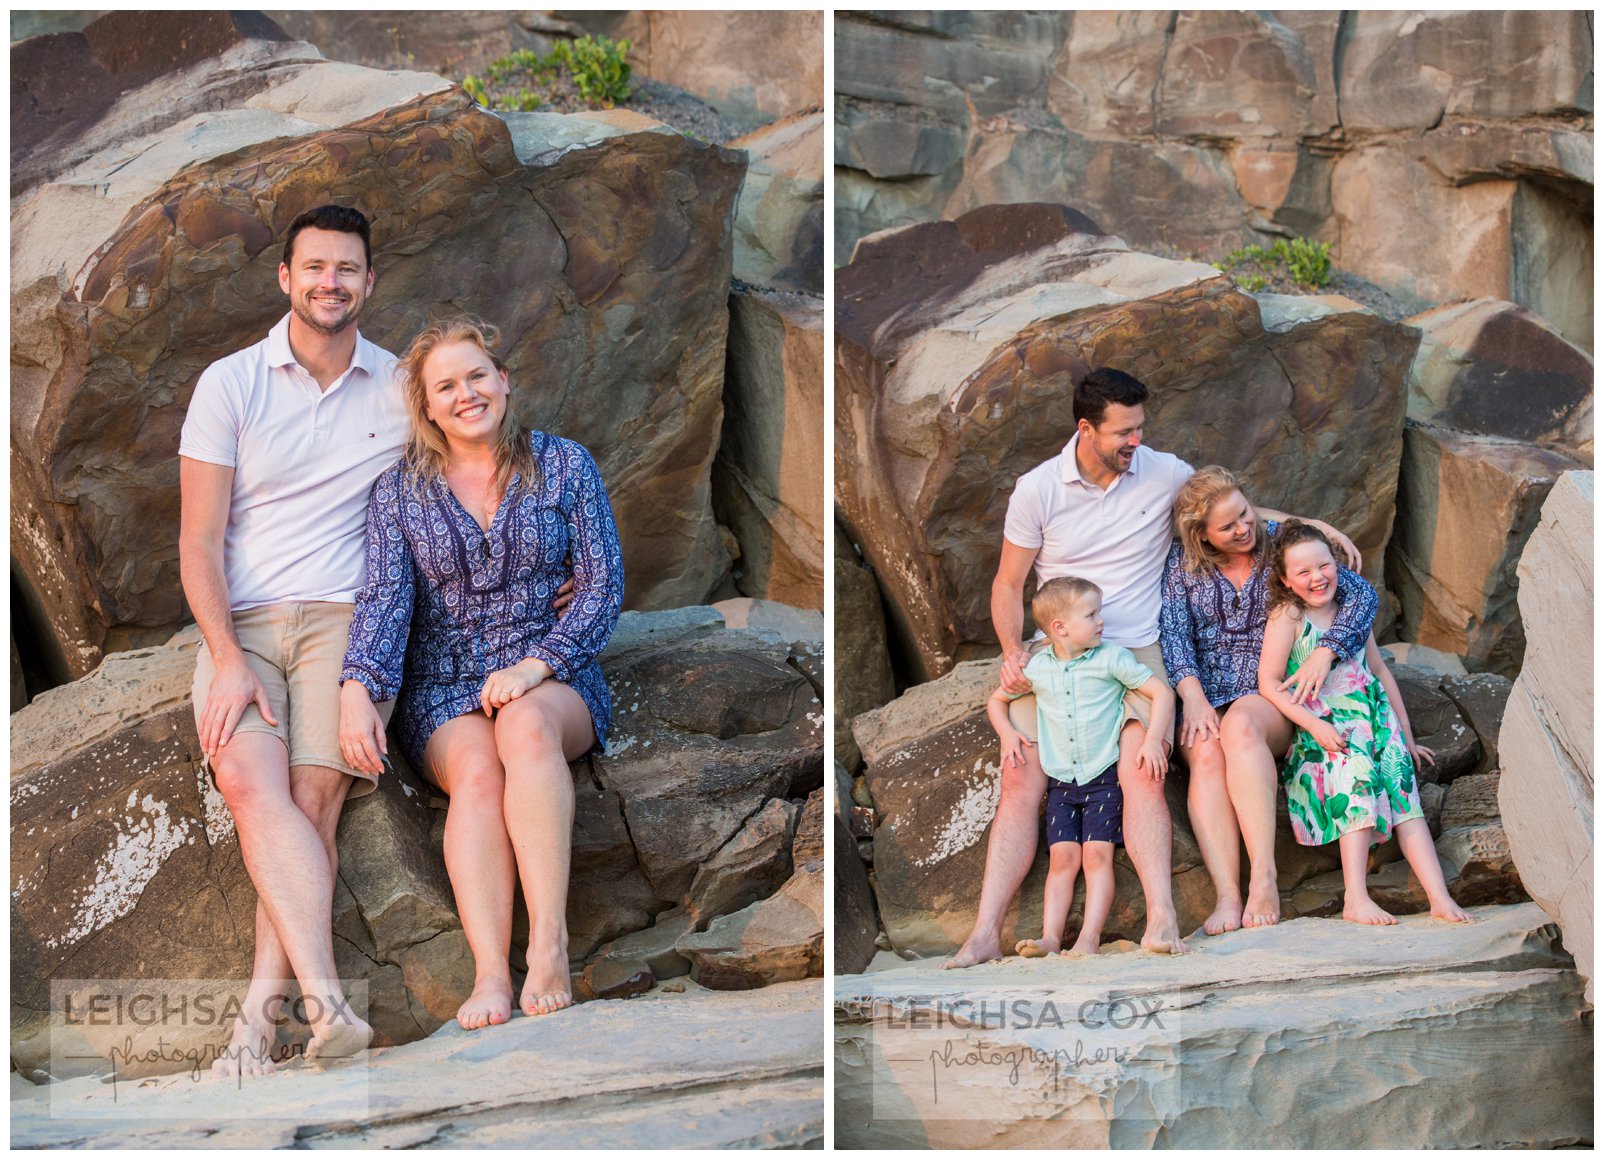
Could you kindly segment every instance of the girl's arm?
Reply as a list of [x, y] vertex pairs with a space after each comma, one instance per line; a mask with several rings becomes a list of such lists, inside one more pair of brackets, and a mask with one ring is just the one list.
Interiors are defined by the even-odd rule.
[[1013, 764], [1021, 767], [1024, 763], [1024, 746], [1031, 744], [1030, 740], [1013, 726], [1009, 716], [1009, 706], [1013, 698], [1000, 686], [988, 697], [987, 708], [988, 718], [1001, 743], [1001, 761], [1003, 765]]
[[1368, 638], [1365, 648], [1365, 658], [1372, 671], [1381, 682], [1398, 724], [1407, 749], [1418, 767], [1422, 760], [1435, 765], [1434, 753], [1416, 744], [1402, 695], [1395, 678], [1386, 664], [1372, 635]]
[[1315, 736], [1324, 749], [1340, 748], [1326, 744], [1328, 734], [1334, 739], [1336, 731], [1330, 724], [1301, 707], [1280, 687], [1299, 626], [1284, 606], [1271, 614], [1265, 629], [1259, 664], [1259, 693], [1293, 723]]

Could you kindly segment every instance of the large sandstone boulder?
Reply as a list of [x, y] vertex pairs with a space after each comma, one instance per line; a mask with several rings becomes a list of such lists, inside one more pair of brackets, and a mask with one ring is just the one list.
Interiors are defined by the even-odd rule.
[[1556, 446], [1591, 461], [1593, 438], [1593, 361], [1535, 314], [1507, 302], [1482, 299], [1437, 308], [1407, 320], [1422, 330], [1422, 341], [1409, 378], [1409, 418], [1420, 424]]
[[825, 514], [821, 475], [824, 454], [823, 301], [812, 295], [739, 287], [731, 298], [723, 432], [713, 470], [713, 503], [722, 523], [733, 531], [741, 549], [734, 582], [743, 594], [806, 608], [822, 609]]
[[1500, 736], [1502, 775], [1497, 793], [1512, 854], [1528, 893], [1559, 924], [1587, 982], [1590, 1002], [1593, 994], [1594, 868], [1594, 691], [1592, 666], [1594, 503], [1592, 472], [1568, 472], [1555, 484], [1521, 560], [1519, 606], [1527, 637], [1526, 659], [1505, 707]]
[[869, 878], [859, 857], [855, 839], [838, 811], [831, 821], [834, 883], [833, 894], [833, 929], [831, 946], [834, 974], [855, 974], [863, 971], [875, 956], [879, 925]]
[[1387, 556], [1388, 586], [1401, 600], [1400, 636], [1462, 656], [1468, 667], [1512, 676], [1519, 671], [1525, 640], [1516, 606], [1516, 565], [1536, 523], [1543, 500], [1561, 473], [1576, 466], [1576, 461], [1559, 452], [1526, 443], [1410, 423], [1405, 432], [1397, 518]]
[[938, 675], [965, 657], [995, 650], [988, 605], [1009, 494], [1019, 475], [1060, 452], [1073, 431], [1072, 383], [1093, 367], [1113, 366], [1141, 377], [1150, 388], [1146, 438], [1196, 465], [1219, 462], [1242, 473], [1255, 502], [1329, 520], [1353, 535], [1379, 587], [1381, 550], [1390, 531], [1404, 403], [1403, 380], [1417, 335], [1341, 299], [1253, 298], [1210, 267], [1136, 253], [1066, 206], [1033, 205], [983, 208], [952, 221], [910, 227], [860, 242], [855, 261], [838, 273], [836, 496], [843, 522], [878, 577], [895, 631], [919, 681]]
[[[715, 589], [729, 561], [710, 506], [710, 469], [719, 436], [733, 209], [745, 166], [739, 153], [695, 141], [636, 114], [487, 114], [442, 78], [331, 63], [262, 22], [223, 30], [214, 17], [167, 14], [154, 45], [139, 13], [114, 13], [77, 32], [23, 42], [13, 50], [13, 76], [30, 96], [14, 128], [12, 277], [13, 560], [25, 601], [38, 608], [67, 677], [89, 672], [106, 649], [163, 635], [185, 619], [177, 571], [177, 436], [195, 378], [210, 361], [258, 340], [286, 309], [275, 279], [281, 233], [295, 213], [337, 195], [374, 218], [376, 287], [363, 322], [368, 338], [401, 349], [431, 315], [474, 310], [502, 327], [522, 418], [585, 443], [597, 457], [621, 526], [633, 608], [696, 604]], [[168, 44], [186, 43], [187, 24], [219, 35], [175, 62]], [[79, 87], [105, 95], [87, 116], [73, 99]]]
[[[162, 647], [112, 655], [90, 676], [42, 695], [12, 719], [12, 1053], [18, 1067], [34, 1074], [51, 1068], [51, 985], [68, 980], [245, 980], [250, 972], [256, 902], [228, 809], [201, 770], [189, 693], [198, 636], [192, 628]], [[712, 608], [626, 615], [603, 662], [616, 709], [609, 753], [574, 762], [576, 813], [568, 913], [571, 966], [606, 957], [605, 971], [635, 955], [617, 942], [654, 926], [654, 916], [694, 902], [703, 921], [761, 901], [794, 878], [796, 804], [822, 785], [822, 718], [815, 688], [794, 661], [791, 646], [771, 632], [727, 629]], [[348, 804], [339, 831], [341, 869], [334, 902], [337, 966], [362, 993], [381, 1043], [407, 1042], [428, 1034], [452, 1017], [473, 984], [472, 958], [458, 922], [441, 852], [442, 814], [426, 786], [403, 767], [374, 793]], [[801, 924], [804, 943], [812, 922], [786, 910], [769, 916], [777, 939]], [[216, 1042], [223, 1027], [189, 1027], [196, 1050]]]
[[849, 724], [854, 716], [887, 703], [895, 694], [893, 671], [887, 645], [885, 619], [879, 590], [872, 571], [864, 566], [854, 545], [835, 520], [833, 569], [835, 578], [834, 599], [833, 683], [835, 718], [835, 757], [850, 771], [855, 771], [862, 759]]
[[[1535, 905], [1481, 908], [1474, 923], [1454, 926], [1415, 916], [1384, 932], [1335, 919], [1302, 919], [1196, 942], [1194, 953], [1174, 960], [1129, 951], [1084, 961], [1014, 959], [957, 973], [918, 963], [835, 980], [836, 1142], [843, 1148], [1134, 1148], [1375, 1147], [1496, 1147], [1586, 1144], [1593, 1138], [1592, 1027], [1578, 974], [1554, 942], [1555, 927]], [[1312, 1076], [1322, 1077], [1320, 1099], [1299, 1101]]]
[[754, 132], [729, 142], [729, 147], [748, 152], [748, 174], [742, 188], [735, 228], [734, 276], [749, 284], [816, 295], [823, 293], [823, 182], [824, 152], [822, 111], [816, 107], [797, 111]]

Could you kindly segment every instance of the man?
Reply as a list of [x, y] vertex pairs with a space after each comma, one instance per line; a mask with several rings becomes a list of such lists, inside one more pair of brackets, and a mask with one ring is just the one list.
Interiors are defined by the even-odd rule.
[[[1132, 376], [1107, 368], [1090, 372], [1074, 391], [1075, 433], [1061, 454], [1020, 477], [1010, 500], [1001, 559], [992, 589], [992, 619], [1002, 651], [1002, 687], [1017, 694], [1030, 688], [1022, 672], [1031, 652], [1022, 643], [1024, 583], [1034, 568], [1039, 583], [1069, 574], [1093, 581], [1104, 591], [1104, 641], [1131, 649], [1141, 663], [1168, 680], [1157, 638], [1161, 583], [1172, 534], [1172, 503], [1193, 469], [1177, 457], [1142, 446], [1146, 386]], [[1189, 950], [1180, 936], [1171, 892], [1171, 824], [1162, 782], [1140, 772], [1136, 759], [1144, 735], [1148, 703], [1135, 695], [1128, 697], [1119, 746], [1118, 778], [1124, 798], [1124, 843], [1143, 887], [1148, 923], [1140, 944], [1156, 952], [1182, 954]], [[1039, 807], [1048, 783], [1034, 748], [1026, 746], [1027, 763], [1003, 767], [1001, 795], [991, 832], [976, 925], [947, 967], [965, 967], [1001, 957], [1000, 934], [1005, 913], [1035, 856]], [[1016, 701], [1016, 724], [1033, 723], [1033, 698]], [[1358, 556], [1348, 540], [1320, 521], [1308, 521], [1322, 527], [1352, 559]], [[1284, 519], [1280, 513], [1262, 510], [1267, 518]]]
[[211, 775], [233, 814], [244, 860], [259, 896], [253, 976], [229, 1048], [213, 1067], [222, 1075], [271, 1072], [275, 1029], [290, 975], [299, 980], [312, 1032], [307, 1058], [350, 1055], [368, 1046], [370, 1027], [349, 1010], [334, 964], [331, 909], [336, 860], [335, 831], [345, 797], [373, 790], [377, 780], [346, 765], [337, 739], [339, 674], [353, 602], [362, 585], [366, 502], [374, 479], [401, 454], [409, 424], [393, 375], [396, 357], [360, 337], [355, 323], [374, 285], [368, 220], [356, 210], [326, 204], [299, 215], [289, 226], [278, 277], [291, 309], [264, 340], [207, 368], [197, 383], [182, 433], [180, 563], [184, 592], [205, 640], [198, 657], [193, 699], [200, 741]]

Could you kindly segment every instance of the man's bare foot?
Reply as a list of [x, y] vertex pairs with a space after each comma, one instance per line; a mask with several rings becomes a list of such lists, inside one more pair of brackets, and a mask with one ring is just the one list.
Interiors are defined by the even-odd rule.
[[1344, 902], [1343, 917], [1346, 921], [1369, 925], [1396, 925], [1397, 918], [1385, 911], [1367, 895], [1360, 899]]
[[1273, 876], [1268, 881], [1251, 883], [1241, 921], [1244, 927], [1253, 928], [1274, 925], [1280, 921], [1281, 906], [1279, 893]]
[[1002, 957], [1000, 947], [996, 938], [983, 939], [977, 934], [972, 933], [970, 937], [954, 956], [942, 964], [942, 969], [962, 969], [988, 962], [999, 961]]
[[519, 1008], [529, 1016], [549, 1014], [573, 1004], [565, 941], [550, 940], [538, 947], [532, 943], [527, 952], [529, 971], [519, 997]]
[[1016, 945], [1016, 951], [1022, 958], [1041, 958], [1060, 952], [1062, 942], [1058, 939], [1050, 939], [1045, 937], [1038, 939], [1028, 939], [1020, 940]]
[[268, 1075], [276, 1070], [272, 1057], [276, 1039], [276, 1026], [265, 1018], [247, 1022], [243, 1011], [236, 1021], [234, 1032], [228, 1044], [212, 1064], [211, 1071], [213, 1075], [225, 1078]]
[[1243, 904], [1239, 896], [1229, 895], [1220, 897], [1214, 910], [1205, 921], [1203, 929], [1206, 935], [1214, 936], [1240, 929], [1243, 922]]
[[1431, 916], [1444, 921], [1456, 923], [1467, 923], [1475, 921], [1475, 917], [1459, 906], [1449, 897], [1432, 905]]
[[311, 1038], [306, 1047], [305, 1058], [309, 1061], [338, 1059], [355, 1055], [368, 1047], [373, 1035], [371, 1027], [343, 1005], [332, 1017], [313, 1025]]
[[1149, 913], [1146, 929], [1140, 943], [1142, 949], [1154, 953], [1179, 955], [1189, 953], [1191, 949], [1179, 935], [1177, 921], [1173, 912], [1158, 914]]
[[456, 1018], [462, 1029], [471, 1030], [507, 1022], [511, 1015], [512, 991], [510, 976], [477, 979], [471, 994], [459, 1008]]

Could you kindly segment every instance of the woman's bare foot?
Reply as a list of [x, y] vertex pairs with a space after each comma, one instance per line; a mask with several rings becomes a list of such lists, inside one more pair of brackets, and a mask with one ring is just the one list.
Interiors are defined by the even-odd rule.
[[1343, 918], [1348, 921], [1369, 925], [1396, 925], [1397, 918], [1385, 911], [1367, 895], [1359, 899], [1346, 901], [1343, 910]]
[[1100, 948], [1100, 938], [1088, 938], [1082, 935], [1066, 953], [1069, 957], [1080, 958], [1098, 955]]
[[1274, 877], [1264, 881], [1255, 881], [1251, 883], [1241, 920], [1243, 927], [1253, 928], [1274, 925], [1279, 922], [1281, 913], [1280, 898]]
[[1061, 950], [1061, 941], [1057, 939], [1050, 939], [1045, 937], [1038, 939], [1028, 939], [1020, 940], [1016, 945], [1016, 951], [1022, 958], [1040, 958], [1057, 953]]
[[1459, 906], [1450, 898], [1446, 898], [1432, 905], [1431, 916], [1444, 921], [1456, 923], [1467, 923], [1475, 921], [1475, 917]]
[[1203, 929], [1206, 935], [1214, 936], [1240, 929], [1243, 923], [1243, 904], [1240, 896], [1228, 895], [1220, 897], [1214, 910], [1205, 921]]
[[248, 1000], [235, 1024], [235, 1028], [228, 1044], [212, 1064], [211, 1071], [213, 1075], [225, 1078], [268, 1075], [276, 1070], [272, 1056], [276, 1041], [276, 1026], [263, 1014], [260, 1019], [249, 1021], [244, 1017], [250, 1006]]
[[529, 1016], [548, 1014], [572, 1005], [572, 996], [565, 940], [561, 942], [551, 940], [538, 947], [532, 943], [527, 952], [529, 971], [519, 997], [519, 1008]]
[[507, 1022], [511, 1015], [512, 991], [510, 976], [480, 978], [476, 980], [472, 993], [459, 1008], [456, 1018], [462, 1029], [471, 1030]]
[[972, 933], [970, 937], [954, 956], [942, 963], [942, 969], [963, 969], [987, 962], [998, 961], [1002, 958], [1000, 946], [996, 938], [983, 938], [977, 933]]

